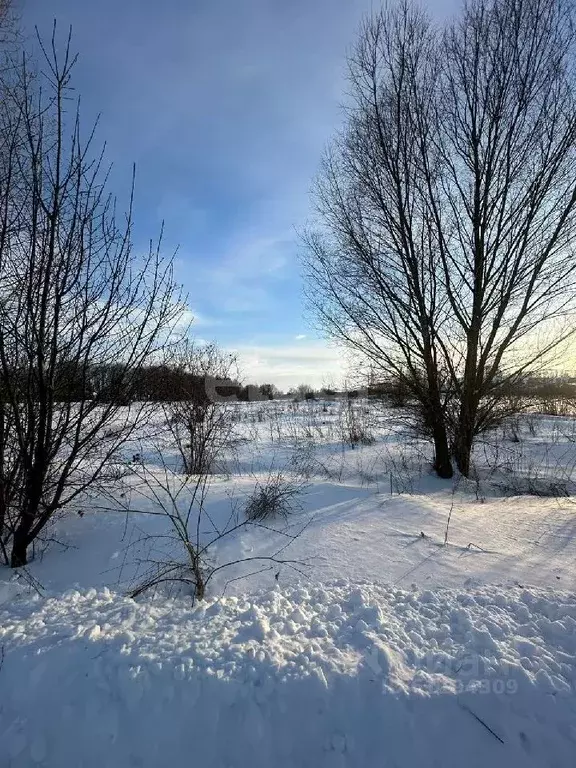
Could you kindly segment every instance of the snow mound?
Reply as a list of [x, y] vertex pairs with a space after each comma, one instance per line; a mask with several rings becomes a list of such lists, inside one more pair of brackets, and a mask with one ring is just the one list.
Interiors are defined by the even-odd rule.
[[395, 765], [399, 768], [482, 766], [517, 768], [573, 765], [576, 752], [576, 599], [574, 595], [516, 588], [485, 588], [468, 591], [408, 591], [366, 583], [352, 585], [343, 581], [324, 585], [277, 589], [249, 597], [228, 597], [192, 608], [186, 601], [136, 602], [107, 590], [70, 591], [50, 599], [18, 597], [0, 607], [0, 765], [16, 768], [40, 765], [50, 768], [181, 766], [327, 767]]

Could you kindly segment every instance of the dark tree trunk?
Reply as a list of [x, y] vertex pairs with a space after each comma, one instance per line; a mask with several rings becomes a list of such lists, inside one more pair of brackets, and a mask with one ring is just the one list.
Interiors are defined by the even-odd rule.
[[463, 392], [458, 422], [457, 433], [455, 437], [454, 452], [454, 456], [458, 470], [465, 477], [469, 477], [471, 466], [471, 455], [475, 432], [476, 413], [477, 409], [472, 397], [467, 391]]
[[467, 348], [466, 361], [460, 397], [459, 415], [454, 438], [454, 456], [458, 470], [465, 477], [469, 477], [470, 473], [472, 447], [476, 433], [476, 423], [480, 398], [478, 393], [482, 391], [483, 385], [483, 374], [479, 369], [479, 359], [480, 337], [482, 311], [480, 303], [480, 299], [482, 294], [481, 285], [483, 266], [483, 247], [478, 245], [475, 257], [475, 282], [476, 286], [472, 321], [467, 334]]
[[460, 400], [459, 414], [454, 442], [454, 456], [458, 470], [465, 477], [469, 477], [471, 465], [471, 453], [475, 435], [479, 398], [477, 393], [480, 388], [477, 381], [478, 359], [479, 320], [473, 324], [468, 340], [468, 350]]
[[444, 424], [438, 424], [433, 426], [433, 436], [435, 457], [434, 458], [434, 469], [440, 478], [448, 479], [453, 476], [453, 470], [450, 453], [447, 432]]
[[29, 535], [22, 525], [20, 525], [15, 532], [13, 540], [10, 563], [10, 568], [18, 568], [27, 564], [27, 553], [29, 541]]
[[427, 322], [424, 334], [425, 338], [424, 352], [427, 375], [427, 390], [424, 396], [424, 407], [427, 411], [425, 417], [432, 434], [434, 446], [434, 459], [433, 468], [441, 479], [450, 479], [453, 475], [453, 470], [449, 445], [446, 418], [446, 408], [442, 401], [441, 388], [435, 354], [429, 335]]
[[27, 564], [27, 549], [43, 527], [49, 516], [43, 521], [40, 514], [44, 472], [37, 467], [33, 467], [29, 474], [26, 491], [27, 501], [18, 522], [13, 538], [11, 558], [10, 564], [12, 568], [19, 567]]

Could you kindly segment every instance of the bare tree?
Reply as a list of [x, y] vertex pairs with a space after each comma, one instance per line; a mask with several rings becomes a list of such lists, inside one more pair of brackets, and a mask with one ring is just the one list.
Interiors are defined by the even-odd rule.
[[429, 193], [430, 207], [437, 221], [446, 295], [465, 344], [462, 369], [452, 371], [458, 391], [459, 410], [455, 441], [455, 459], [462, 474], [469, 475], [472, 441], [497, 401], [498, 387], [519, 378], [554, 350], [574, 331], [568, 315], [574, 311], [574, 239], [576, 195], [576, 107], [574, 85], [574, 24], [572, 3], [561, 0], [478, 0], [465, 6], [461, 20], [446, 32], [442, 44], [444, 67], [438, 95], [438, 156], [442, 174]]
[[460, 472], [468, 476], [474, 436], [495, 423], [500, 393], [550, 357], [573, 333], [575, 259], [572, 250], [576, 193], [573, 9], [567, 0], [475, 0], [465, 5], [457, 22], [439, 32], [408, 1], [382, 11], [365, 24], [349, 67], [353, 101], [346, 126], [326, 159], [318, 188], [319, 209], [326, 231], [309, 236], [307, 263], [312, 301], [324, 326], [389, 374], [394, 373], [420, 405], [435, 445], [436, 469], [441, 476], [451, 476], [449, 442]]
[[4, 73], [6, 69], [12, 69], [12, 64], [11, 57], [16, 47], [21, 41], [21, 33], [18, 14], [14, 3], [10, 0], [0, 0], [0, 45], [2, 48], [2, 53], [6, 55], [2, 65], [0, 68], [0, 72]]
[[266, 383], [258, 386], [258, 392], [261, 398], [267, 400], [272, 400], [280, 396], [280, 391], [274, 384]]
[[183, 343], [174, 356], [173, 363], [182, 374], [179, 385], [172, 401], [164, 406], [168, 424], [181, 456], [184, 473], [191, 475], [204, 475], [215, 472], [219, 466], [223, 467], [222, 461], [225, 451], [231, 449], [231, 434], [233, 429], [231, 404], [236, 402], [239, 389], [237, 364], [234, 356], [221, 350], [216, 344]]
[[438, 335], [446, 319], [446, 304], [438, 287], [439, 263], [434, 222], [425, 205], [425, 191], [422, 187], [421, 142], [432, 113], [437, 54], [434, 37], [423, 14], [404, 5], [395, 11], [386, 10], [364, 25], [357, 46], [349, 61], [352, 98], [347, 124], [326, 156], [317, 186], [318, 209], [325, 230], [307, 234], [308, 249], [305, 258], [309, 300], [326, 331], [368, 359], [375, 370], [402, 380], [425, 412], [434, 441], [436, 471], [444, 478], [452, 475], [441, 380], [443, 352]]
[[[93, 131], [83, 142], [78, 107], [69, 114], [70, 80], [75, 60], [70, 51], [70, 39], [59, 56], [54, 31], [50, 46], [42, 48], [45, 73], [31, 78], [27, 58], [15, 68], [0, 109], [0, 300], [0, 537], [4, 557], [14, 567], [26, 564], [28, 548], [57, 511], [80, 499], [99, 480], [106, 480], [108, 467], [144, 415], [148, 405], [131, 403], [131, 390], [135, 373], [167, 343], [183, 311], [172, 277], [172, 263], [160, 257], [160, 242], [141, 257], [132, 246], [132, 203], [125, 219], [117, 216], [114, 200], [107, 194], [101, 154], [92, 155]], [[121, 408], [117, 400], [94, 390], [92, 377], [99, 366], [114, 362], [115, 387], [129, 405]]]
[[290, 391], [293, 392], [295, 398], [299, 400], [303, 400], [310, 399], [314, 397], [314, 391], [312, 387], [308, 384], [302, 383]]

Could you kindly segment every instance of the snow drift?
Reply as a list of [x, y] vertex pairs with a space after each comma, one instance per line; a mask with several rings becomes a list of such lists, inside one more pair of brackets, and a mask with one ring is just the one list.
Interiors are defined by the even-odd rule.
[[279, 588], [249, 597], [229, 597], [192, 608], [185, 600], [135, 602], [108, 590], [71, 591], [48, 599], [9, 595], [0, 610], [0, 765], [16, 768], [40, 765], [50, 768], [153, 766], [311, 766], [396, 766], [400, 768], [482, 766], [516, 768], [573, 765], [576, 748], [576, 599], [575, 595], [517, 588], [476, 588], [469, 590], [408, 591], [366, 583], [355, 587], [343, 581], [325, 585]]

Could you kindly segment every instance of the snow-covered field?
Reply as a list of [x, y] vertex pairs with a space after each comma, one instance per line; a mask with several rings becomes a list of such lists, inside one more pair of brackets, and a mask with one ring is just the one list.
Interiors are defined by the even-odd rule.
[[[152, 568], [180, 554], [161, 509], [166, 497], [161, 484], [179, 487], [178, 504], [186, 508], [190, 490], [164, 466], [177, 468], [175, 449], [152, 425], [125, 451], [129, 472], [115, 505], [96, 499], [56, 522], [25, 573], [0, 572], [0, 766], [155, 766], [168, 765], [239, 766], [574, 766], [576, 758], [576, 503], [570, 495], [576, 478], [576, 421], [567, 417], [523, 416], [476, 447], [477, 481], [440, 481], [429, 474], [429, 446], [408, 436], [397, 413], [368, 403], [293, 403], [285, 402], [237, 404], [233, 445], [208, 487], [198, 530], [193, 516], [190, 525], [203, 542], [216, 541], [207, 552], [207, 567], [218, 568], [208, 586], [208, 600], [194, 604], [179, 585], [166, 584], [133, 600], [128, 595]], [[256, 485], [279, 472], [301, 487], [287, 516], [245, 527], [244, 508]], [[352, 422], [367, 440], [352, 447], [346, 440]]]

